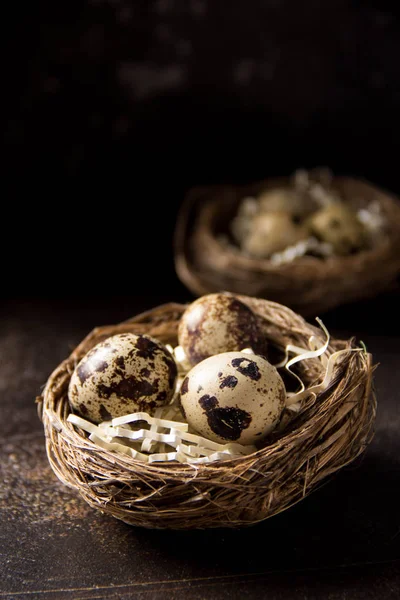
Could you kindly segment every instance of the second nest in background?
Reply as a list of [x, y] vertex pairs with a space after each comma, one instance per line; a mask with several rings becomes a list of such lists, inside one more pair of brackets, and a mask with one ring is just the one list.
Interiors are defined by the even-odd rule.
[[191, 189], [179, 213], [175, 233], [175, 264], [178, 276], [193, 293], [199, 295], [223, 289], [238, 293], [248, 293], [286, 304], [304, 315], [317, 314], [343, 304], [376, 294], [391, 287], [400, 271], [400, 204], [396, 198], [363, 180], [347, 177], [335, 177], [327, 168], [310, 171], [299, 170], [289, 177], [266, 180], [246, 186], [217, 186]]

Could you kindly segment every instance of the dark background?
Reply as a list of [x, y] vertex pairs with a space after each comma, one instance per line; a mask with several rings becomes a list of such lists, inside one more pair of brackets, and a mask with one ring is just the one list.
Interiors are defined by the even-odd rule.
[[[176, 278], [172, 258], [172, 237], [176, 214], [186, 191], [193, 185], [220, 182], [243, 182], [291, 172], [298, 167], [329, 166], [337, 173], [359, 175], [398, 194], [398, 161], [400, 147], [400, 82], [399, 74], [400, 24], [388, 1], [324, 0], [254, 0], [250, 1], [198, 0], [89, 0], [80, 2], [38, 2], [12, 8], [15, 14], [6, 23], [9, 37], [6, 45], [3, 99], [6, 103], [3, 167], [8, 218], [3, 220], [3, 274], [11, 283], [4, 293], [86, 297], [132, 293], [158, 294], [161, 286], [168, 286], [170, 296], [186, 293]], [[9, 251], [24, 246], [26, 253]]]
[[227, 182], [239, 183], [292, 172], [295, 168], [327, 165], [337, 173], [360, 176], [399, 195], [400, 105], [400, 21], [388, 1], [312, 0], [109, 0], [37, 2], [7, 6], [13, 13], [2, 20], [7, 34], [2, 75], [3, 120], [0, 329], [0, 386], [3, 435], [0, 440], [0, 533], [2, 594], [11, 600], [36, 597], [57, 598], [157, 599], [162, 598], [265, 599], [398, 600], [400, 592], [399, 454], [399, 293], [340, 307], [321, 317], [332, 334], [364, 340], [378, 365], [375, 382], [378, 404], [375, 438], [363, 457], [298, 505], [255, 528], [240, 531], [167, 532], [132, 528], [98, 513], [55, 479], [46, 458], [43, 430], [33, 403], [52, 371], [94, 326], [117, 322], [160, 303], [192, 298], [174, 272], [172, 244], [176, 215], [187, 190], [194, 185]]

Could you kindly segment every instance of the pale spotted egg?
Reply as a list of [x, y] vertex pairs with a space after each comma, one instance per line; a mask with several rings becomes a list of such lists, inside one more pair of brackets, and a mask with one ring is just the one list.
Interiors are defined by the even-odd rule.
[[284, 383], [276, 368], [263, 357], [241, 352], [228, 352], [212, 356], [199, 363], [189, 371], [181, 386], [180, 397], [182, 411], [188, 423], [199, 434], [219, 443], [237, 442], [241, 444], [255, 444], [272, 431], [279, 421], [286, 402], [286, 391]]

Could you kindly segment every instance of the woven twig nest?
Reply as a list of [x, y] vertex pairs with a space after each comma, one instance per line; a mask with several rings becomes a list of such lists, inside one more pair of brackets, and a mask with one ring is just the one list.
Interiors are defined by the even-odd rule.
[[225, 243], [229, 227], [236, 214], [241, 201], [247, 197], [254, 197], [262, 191], [275, 188], [287, 188], [293, 185], [293, 176], [265, 180], [247, 186], [219, 185], [192, 188], [184, 200], [178, 215], [174, 236], [176, 272], [181, 281], [197, 296], [224, 290], [264, 298], [284, 304], [305, 317], [317, 315], [340, 305], [371, 297], [398, 285], [396, 280], [400, 272], [400, 204], [397, 198], [363, 180], [347, 177], [332, 176], [329, 186], [344, 202], [356, 209], [366, 208], [372, 203], [378, 206], [385, 224], [383, 235], [370, 247], [350, 255], [324, 257], [304, 255], [284, 264], [275, 264], [268, 258], [258, 258], [240, 253], [231, 245]]
[[[344, 349], [335, 367], [332, 378], [324, 391], [305, 398], [300, 411], [289, 418], [284, 413], [280, 426], [250, 455], [204, 464], [187, 464], [171, 461], [148, 464], [98, 446], [90, 440], [85, 432], [67, 420], [71, 411], [67, 397], [69, 381], [77, 362], [97, 343], [117, 333], [128, 332], [150, 335], [171, 346], [177, 345], [177, 327], [186, 305], [171, 303], [154, 308], [123, 323], [95, 328], [58, 367], [49, 378], [42, 395], [38, 400], [45, 433], [47, 454], [52, 469], [61, 481], [77, 491], [87, 503], [105, 513], [130, 524], [148, 528], [167, 528], [180, 529], [247, 526], [271, 517], [304, 498], [332, 474], [351, 462], [364, 451], [372, 437], [376, 406], [372, 385], [373, 368], [371, 355], [355, 345], [355, 339], [330, 341], [326, 356]], [[285, 306], [262, 299], [237, 296], [254, 311], [272, 350], [279, 353], [289, 344], [307, 348], [311, 336], [322, 339], [321, 330]], [[299, 373], [307, 388], [321, 382], [325, 375], [324, 365], [318, 357], [305, 360]]]

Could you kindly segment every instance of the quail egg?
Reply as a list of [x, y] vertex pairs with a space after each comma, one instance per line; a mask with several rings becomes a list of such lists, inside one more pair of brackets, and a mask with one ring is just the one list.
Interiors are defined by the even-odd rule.
[[287, 212], [279, 211], [280, 212], [263, 213], [258, 215], [253, 219], [251, 231], [248, 236], [244, 239], [242, 249], [251, 256], [258, 258], [267, 258], [272, 254], [283, 250], [289, 246], [293, 245], [299, 241], [307, 238], [307, 230], [303, 227], [294, 223], [291, 217]]
[[340, 255], [345, 255], [354, 253], [362, 249], [366, 243], [366, 231], [357, 214], [351, 207], [342, 202], [334, 202], [321, 209], [311, 216], [308, 222], [310, 233], [322, 241], [331, 245], [335, 254]]
[[230, 226], [230, 231], [235, 242], [241, 247], [243, 240], [248, 234], [251, 229], [252, 220], [259, 210], [258, 201], [252, 197], [246, 197], [241, 200], [236, 214], [232, 220]]
[[285, 405], [286, 397], [285, 385], [276, 368], [263, 357], [240, 352], [228, 352], [212, 356], [199, 363], [189, 371], [181, 386], [180, 399], [182, 411], [189, 425], [201, 435], [219, 443], [237, 442], [243, 444], [254, 444], [264, 438], [277, 424]]
[[265, 338], [261, 334], [258, 325], [258, 320], [253, 311], [232, 294], [226, 293], [212, 293], [200, 297], [189, 305], [181, 316], [178, 328], [178, 342], [183, 349], [189, 363], [193, 366], [208, 357], [219, 353], [250, 348], [256, 353], [265, 354], [267, 350]]
[[173, 356], [160, 341], [147, 335], [136, 335], [132, 333], [123, 333], [112, 336], [101, 342], [88, 352], [77, 365], [70, 380], [68, 394], [70, 406], [83, 417], [96, 423], [139, 411], [152, 414], [157, 407], [168, 404], [174, 394], [177, 375], [177, 367]]
[[315, 201], [308, 195], [304, 194], [300, 194], [297, 190], [289, 188], [276, 188], [264, 189], [257, 197], [261, 213], [270, 212], [286, 212], [298, 221], [312, 212], [316, 207]]

